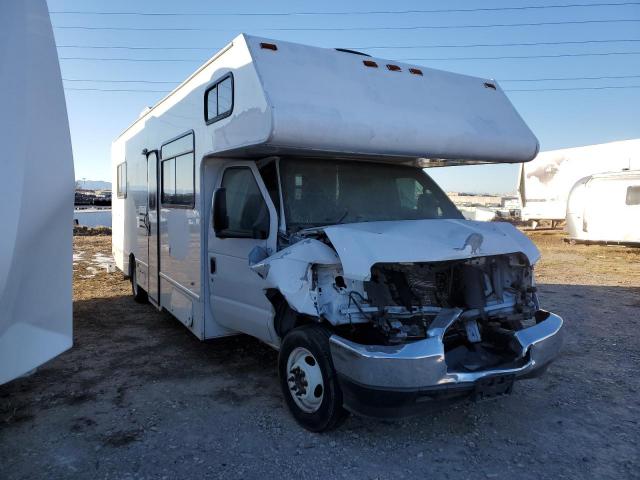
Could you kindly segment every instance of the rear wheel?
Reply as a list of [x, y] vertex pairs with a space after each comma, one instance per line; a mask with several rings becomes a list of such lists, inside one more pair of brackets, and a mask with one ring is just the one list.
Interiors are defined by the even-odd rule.
[[133, 297], [135, 302], [142, 303], [148, 303], [148, 296], [146, 291], [140, 287], [137, 283], [137, 276], [136, 271], [135, 258], [132, 256], [130, 260], [130, 277]]
[[327, 431], [337, 427], [346, 419], [348, 413], [342, 406], [343, 398], [331, 357], [329, 346], [329, 331], [318, 325], [306, 325], [290, 331], [285, 337], [279, 355], [279, 373], [281, 386], [286, 403], [297, 422], [308, 430], [315, 432]]

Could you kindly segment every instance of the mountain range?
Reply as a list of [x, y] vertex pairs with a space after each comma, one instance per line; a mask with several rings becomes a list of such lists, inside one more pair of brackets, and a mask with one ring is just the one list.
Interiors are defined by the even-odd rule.
[[111, 182], [104, 181], [84, 180], [76, 180], [76, 188], [84, 189], [89, 190], [106, 190], [111, 189]]

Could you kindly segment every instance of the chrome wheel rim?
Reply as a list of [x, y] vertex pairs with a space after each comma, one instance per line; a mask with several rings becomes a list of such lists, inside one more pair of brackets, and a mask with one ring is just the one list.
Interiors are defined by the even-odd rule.
[[295, 403], [300, 409], [306, 413], [314, 413], [320, 408], [324, 395], [324, 387], [322, 373], [317, 360], [311, 352], [305, 348], [301, 347], [296, 347], [289, 355], [287, 363], [287, 383], [289, 388], [289, 392]]

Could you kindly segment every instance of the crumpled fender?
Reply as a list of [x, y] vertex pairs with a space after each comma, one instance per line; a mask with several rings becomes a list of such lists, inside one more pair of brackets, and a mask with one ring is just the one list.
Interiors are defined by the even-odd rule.
[[311, 269], [312, 265], [340, 265], [340, 261], [335, 251], [327, 245], [316, 239], [305, 239], [286, 248], [269, 257], [249, 266], [252, 270], [265, 279], [267, 288], [277, 289], [287, 301], [290, 307], [299, 313], [318, 316], [317, 301], [317, 295], [313, 290]]

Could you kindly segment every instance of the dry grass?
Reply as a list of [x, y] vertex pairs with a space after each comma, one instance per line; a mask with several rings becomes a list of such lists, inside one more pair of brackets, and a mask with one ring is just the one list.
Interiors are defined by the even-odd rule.
[[111, 249], [111, 236], [74, 236], [74, 254], [82, 257], [74, 261], [73, 274], [73, 296], [74, 302], [91, 299], [125, 296], [130, 294], [130, 286], [128, 281], [124, 279], [122, 272], [109, 273], [95, 261], [96, 255], [104, 257], [110, 255]]
[[561, 231], [527, 231], [527, 235], [532, 239], [540, 250], [542, 255], [540, 262], [536, 265], [536, 279], [538, 283], [573, 284], [607, 286], [621, 286], [640, 287], [640, 248], [617, 246], [595, 245], [569, 245], [563, 241], [564, 235]]

